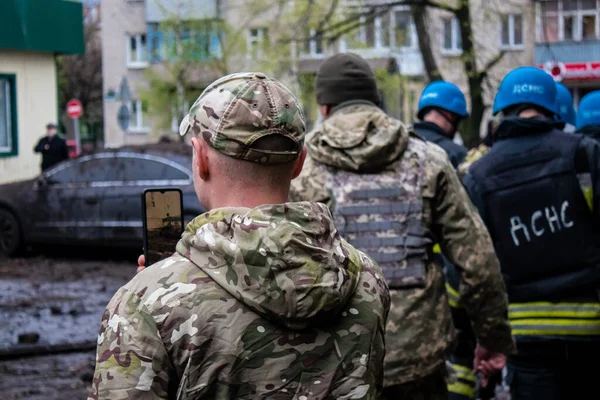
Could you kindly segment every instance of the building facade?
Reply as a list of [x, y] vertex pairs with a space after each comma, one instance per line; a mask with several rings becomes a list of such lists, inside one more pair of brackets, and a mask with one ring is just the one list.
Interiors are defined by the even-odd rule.
[[[219, 21], [219, 0], [103, 0], [101, 8], [101, 33], [103, 60], [104, 121], [105, 147], [116, 147], [154, 142], [164, 135], [169, 135], [175, 139], [181, 111], [173, 108], [170, 124], [160, 124], [149, 109], [142, 93], [151, 89], [152, 76], [162, 77], [167, 90], [177, 91], [176, 70], [185, 67], [183, 59], [206, 60], [206, 67], [185, 72], [186, 82], [196, 82], [200, 89], [219, 75], [207, 62], [219, 56], [220, 41], [213, 21]], [[181, 100], [181, 109], [190, 105], [190, 98]]]
[[588, 93], [595, 90], [600, 90], [600, 1], [592, 0], [555, 0], [551, 1], [537, 1], [535, 6], [536, 16], [536, 36], [535, 59], [536, 65], [544, 69], [554, 77], [556, 81], [563, 83], [572, 93], [575, 105], [579, 103], [580, 99]]
[[[384, 98], [395, 96], [392, 107], [386, 111], [408, 123], [415, 121], [418, 99], [423, 88], [427, 83], [422, 56], [419, 48], [417, 33], [408, 5], [396, 5], [383, 12], [378, 7], [374, 17], [363, 16], [359, 27], [340, 39], [336, 44], [328, 46], [318, 40], [312, 40], [305, 45], [300, 57], [300, 70], [315, 72], [323, 58], [336, 52], [351, 51], [361, 55], [369, 61], [374, 69], [394, 72], [403, 77], [399, 86]], [[487, 109], [491, 108], [497, 87], [505, 74], [513, 68], [523, 65], [533, 65], [535, 48], [535, 14], [532, 0], [513, 0], [508, 2], [492, 0], [472, 0], [469, 5], [478, 67], [482, 68], [501, 53], [503, 58], [490, 69], [484, 88], [484, 102]], [[468, 82], [464, 67], [462, 43], [458, 20], [451, 12], [428, 6], [426, 19], [431, 48], [437, 65], [443, 78], [456, 84], [468, 95]], [[364, 0], [345, 2], [349, 6], [367, 11], [387, 2]], [[456, 6], [456, 2], [444, 1], [447, 5]], [[482, 126], [482, 135], [485, 130], [485, 122]], [[310, 31], [308, 36], [314, 36], [314, 31]]]
[[46, 123], [57, 123], [59, 112], [57, 108], [57, 75], [55, 54], [80, 54], [84, 52], [83, 26], [83, 14], [81, 4], [62, 0], [48, 0], [41, 3], [35, 0], [3, 0], [0, 16], [0, 183], [32, 178], [39, 173], [41, 160], [39, 155], [33, 152], [36, 142], [44, 135]]

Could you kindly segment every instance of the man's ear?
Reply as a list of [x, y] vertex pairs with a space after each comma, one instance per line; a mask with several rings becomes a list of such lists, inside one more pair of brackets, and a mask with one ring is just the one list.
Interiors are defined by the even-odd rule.
[[194, 154], [193, 161], [198, 172], [199, 177], [204, 181], [208, 180], [209, 176], [208, 149], [206, 148], [207, 144], [202, 140], [201, 140], [196, 137], [191, 138], [191, 146], [192, 144]]
[[292, 174], [292, 179], [295, 179], [301, 173], [305, 160], [307, 153], [307, 149], [304, 145], [301, 153], [298, 158], [295, 162], [294, 167]]

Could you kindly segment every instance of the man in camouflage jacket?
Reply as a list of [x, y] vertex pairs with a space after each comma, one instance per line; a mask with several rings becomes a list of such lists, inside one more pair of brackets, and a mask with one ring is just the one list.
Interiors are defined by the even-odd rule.
[[[376, 105], [379, 101], [374, 75], [366, 61], [354, 54], [338, 54], [324, 61], [317, 75], [317, 101], [325, 118], [307, 137], [308, 157], [300, 177], [292, 182], [291, 201], [308, 200], [327, 203], [333, 211], [338, 229], [347, 231], [345, 237], [372, 257], [382, 266], [390, 287], [392, 304], [386, 330], [385, 386], [383, 398], [446, 399], [445, 362], [453, 347], [454, 333], [442, 267], [431, 254], [434, 243], [439, 243], [444, 254], [456, 265], [460, 275], [459, 291], [462, 303], [470, 316], [479, 345], [476, 355], [475, 365], [480, 371], [490, 373], [502, 367], [506, 359], [504, 355], [513, 351], [514, 345], [507, 317], [507, 298], [499, 266], [490, 237], [443, 150], [434, 144], [425, 142], [411, 132], [400, 122], [388, 116]], [[395, 260], [397, 269], [392, 265], [387, 269], [390, 260]]]
[[210, 211], [194, 219], [187, 227], [174, 255], [142, 271], [116, 293], [104, 313], [98, 341], [97, 364], [89, 399], [379, 399], [383, 376], [384, 332], [390, 296], [379, 266], [340, 238], [326, 205], [308, 202], [286, 203], [291, 179], [299, 174], [304, 160], [305, 119], [295, 96], [281, 84], [260, 73], [232, 74], [215, 82], [202, 93], [180, 126], [180, 134], [192, 133], [194, 185], [201, 202]]

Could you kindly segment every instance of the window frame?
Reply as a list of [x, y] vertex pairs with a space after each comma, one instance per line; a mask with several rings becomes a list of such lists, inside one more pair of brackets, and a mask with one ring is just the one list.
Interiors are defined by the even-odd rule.
[[[412, 16], [410, 12], [410, 8], [406, 6], [399, 6], [391, 9], [390, 12], [390, 48], [409, 49], [418, 49], [418, 39], [415, 25]], [[409, 19], [408, 33], [410, 37], [410, 45], [406, 46], [403, 45], [399, 46], [396, 42], [396, 12], [404, 12], [408, 13]]]
[[[523, 14], [515, 13], [509, 13], [505, 14], [501, 14], [499, 22], [499, 48], [503, 50], [515, 50], [520, 51], [525, 49], [525, 45], [526, 39], [525, 40], [524, 21]], [[521, 37], [522, 43], [518, 44], [515, 43], [515, 17], [520, 15], [521, 19]], [[509, 44], [502, 43], [503, 23], [502, 17], [508, 17], [508, 36]]]
[[[462, 46], [458, 49], [458, 38], [460, 35], [459, 22], [457, 16], [446, 16], [441, 18], [442, 24], [440, 39], [440, 46], [441, 54], [445, 56], [457, 56], [462, 55], [463, 51]], [[447, 49], [444, 45], [445, 45], [445, 35], [444, 21], [448, 20], [452, 21], [451, 22], [451, 48]]]
[[[557, 17], [557, 23], [558, 37], [556, 42], [572, 41], [577, 42], [588, 40], [600, 40], [600, 0], [596, 0], [596, 10], [582, 10], [580, 0], [570, 0], [577, 1], [577, 10], [564, 10], [564, 0], [558, 0], [558, 7], [557, 11], [544, 11], [542, 2], [536, 3], [536, 24], [538, 27], [536, 34], [536, 43], [546, 43], [543, 37], [543, 22], [545, 17]], [[591, 39], [586, 39], [582, 38], [583, 20], [584, 16], [595, 16], [595, 38]], [[575, 36], [571, 39], [565, 39], [565, 30], [564, 17], [571, 15], [574, 19]]]
[[[256, 44], [258, 46], [256, 54], [256, 59], [260, 59], [264, 58], [264, 50], [268, 44], [266, 41], [268, 41], [268, 27], [251, 27], [247, 29], [247, 36], [246, 34], [247, 43], [246, 58], [252, 61], [253, 57], [252, 50], [253, 44]], [[256, 36], [252, 35], [252, 30], [256, 30], [257, 34]]]
[[[321, 52], [317, 52], [317, 48], [318, 48], [316, 39], [311, 39], [307, 42], [309, 42], [309, 53], [304, 50], [305, 43], [301, 42], [302, 44], [302, 49], [300, 53], [300, 58], [305, 59], [309, 58], [310, 59], [320, 59], [325, 58], [325, 45], [323, 37], [321, 35]], [[316, 29], [309, 29], [308, 33], [310, 37], [314, 36], [316, 33]], [[306, 30], [305, 33], [306, 35]]]
[[9, 97], [8, 106], [10, 109], [8, 114], [10, 126], [9, 127], [9, 146], [6, 150], [0, 149], [0, 158], [14, 157], [18, 155], [18, 127], [17, 96], [17, 79], [16, 74], [12, 74], [0, 73], [0, 79], [7, 80], [9, 83], [8, 87]]
[[[141, 33], [129, 34], [126, 35], [126, 64], [127, 68], [132, 69], [141, 69], [149, 67], [149, 59], [148, 36], [146, 31]], [[136, 45], [137, 50], [138, 48], [137, 54], [140, 54], [140, 51], [143, 51], [145, 55], [145, 60], [133, 60], [132, 58], [133, 54], [131, 46], [131, 39], [135, 37]], [[145, 37], [146, 44], [142, 46], [142, 36], [146, 36]]]
[[[133, 99], [126, 104], [129, 109], [130, 115], [131, 116], [130, 121], [136, 121], [134, 126], [131, 122], [127, 130], [127, 134], [146, 134], [150, 132], [151, 128], [144, 125], [143, 110], [144, 106], [142, 100], [138, 99]], [[136, 112], [134, 112], [134, 102], [136, 106]]]

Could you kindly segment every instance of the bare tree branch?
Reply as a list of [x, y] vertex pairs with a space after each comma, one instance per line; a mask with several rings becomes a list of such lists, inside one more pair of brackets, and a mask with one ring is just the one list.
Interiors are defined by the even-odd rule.
[[505, 50], [501, 50], [498, 54], [489, 61], [480, 72], [481, 79], [485, 79], [492, 68], [500, 62], [506, 53], [506, 51]]
[[320, 21], [319, 20], [318, 27], [319, 27], [317, 32], [315, 33], [318, 35], [322, 34], [323, 29], [328, 23], [332, 17], [339, 3], [339, 0], [332, 0], [328, 11]]
[[[366, 6], [360, 6], [361, 9], [369, 8], [364, 11], [356, 12], [347, 18], [339, 22], [326, 27], [322, 26], [320, 29], [316, 30], [314, 34], [304, 38], [292, 38], [281, 41], [287, 43], [293, 41], [304, 42], [322, 38], [328, 40], [335, 40], [344, 34], [353, 30], [362, 25], [361, 17], [367, 16], [373, 18], [376, 16], [382, 15], [389, 11], [392, 7], [400, 5], [420, 5], [424, 7], [431, 7], [455, 13], [460, 9], [429, 0], [400, 0]], [[309, 15], [305, 14], [298, 22], [298, 26], [305, 26], [308, 22]], [[339, 2], [338, 0], [334, 0], [327, 14], [333, 14]], [[307, 10], [310, 5], [314, 4], [314, 0], [309, 0]], [[326, 36], [326, 33], [336, 31], [333, 35]], [[331, 16], [327, 17], [322, 20], [328, 20]], [[357, 6], [350, 8], [359, 8]]]
[[437, 64], [431, 45], [429, 32], [427, 28], [426, 15], [426, 7], [422, 5], [411, 6], [411, 15], [414, 22], [420, 51], [423, 59], [424, 67], [430, 81], [441, 80], [443, 78]]

